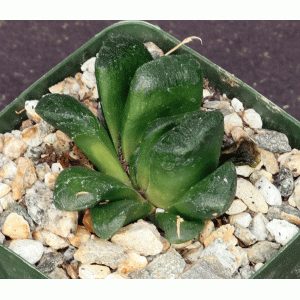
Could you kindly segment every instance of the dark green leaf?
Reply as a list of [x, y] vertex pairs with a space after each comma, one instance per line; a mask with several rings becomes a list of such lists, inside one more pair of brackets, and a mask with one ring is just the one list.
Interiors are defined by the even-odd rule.
[[100, 202], [107, 200], [114, 201], [124, 199], [141, 199], [137, 192], [118, 180], [112, 177], [96, 171], [83, 167], [75, 166], [77, 167], [71, 167], [64, 170], [60, 173], [55, 183], [54, 192], [54, 202], [56, 207], [61, 210], [69, 211], [80, 210], [94, 206]]
[[166, 212], [164, 213], [158, 213], [150, 216], [151, 221], [157, 226], [161, 228], [165, 233], [166, 239], [171, 243], [176, 244], [185, 242], [192, 239], [199, 234], [202, 229], [204, 228], [205, 224], [203, 221], [199, 220], [191, 220], [193, 221], [185, 220], [181, 216]]
[[95, 72], [99, 95], [105, 119], [115, 147], [117, 150], [119, 145], [119, 134], [121, 130], [121, 123], [123, 111], [127, 96], [131, 80], [137, 68], [147, 62], [152, 61], [152, 56], [141, 41], [129, 38], [121, 37], [111, 38], [105, 40], [99, 52], [95, 64]]
[[195, 110], [199, 108], [202, 101], [203, 81], [202, 71], [199, 61], [189, 55], [172, 55], [165, 56], [147, 63], [138, 68], [132, 80], [126, 104], [124, 110], [121, 137], [122, 148], [125, 159], [129, 161], [130, 157], [141, 141], [144, 133], [151, 122], [158, 118], [163, 117], [176, 115]]
[[234, 200], [236, 189], [237, 176], [234, 164], [231, 162], [227, 162], [201, 181], [195, 185], [191, 187], [189, 191], [176, 203], [169, 208], [168, 211], [175, 214], [179, 214], [185, 218], [192, 219], [209, 220], [218, 217], [226, 212]]
[[166, 209], [177, 201], [186, 191], [216, 169], [220, 153], [224, 130], [223, 116], [221, 112], [217, 111], [206, 112], [202, 111], [197, 111], [190, 113], [189, 118], [185, 118], [176, 126], [167, 132], [157, 141], [152, 150], [149, 162], [150, 168], [150, 178], [146, 195], [147, 199], [156, 206]]
[[143, 218], [149, 214], [153, 208], [151, 204], [147, 202], [142, 202], [138, 200], [122, 200], [114, 202], [102, 203], [90, 209], [91, 218], [94, 231], [100, 238], [105, 239], [109, 239], [116, 233], [124, 226], [136, 220]]

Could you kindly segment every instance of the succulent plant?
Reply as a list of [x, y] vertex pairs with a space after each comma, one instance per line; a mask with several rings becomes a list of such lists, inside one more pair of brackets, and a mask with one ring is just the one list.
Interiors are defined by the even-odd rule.
[[[224, 128], [224, 120], [221, 111], [200, 111], [203, 89], [203, 75], [199, 60], [187, 54], [163, 56], [154, 61], [142, 42], [134, 39], [122, 37], [109, 38], [102, 44], [95, 63], [95, 72], [100, 101], [108, 129], [108, 133], [90, 110], [77, 100], [69, 95], [49, 94], [42, 97], [35, 110], [43, 119], [68, 135], [96, 167], [98, 171], [78, 166], [65, 169], [60, 173], [55, 183], [54, 194], [54, 203], [58, 209], [67, 211], [80, 210], [89, 208], [94, 231], [100, 238], [109, 239], [122, 227], [138, 219], [147, 217], [165, 232], [166, 238], [172, 243], [180, 243], [194, 238], [203, 228], [206, 220], [212, 219], [224, 214], [231, 204], [235, 195], [237, 177], [234, 165], [229, 161], [219, 164]], [[118, 155], [120, 146], [125, 159], [129, 164], [129, 172], [123, 168]]]

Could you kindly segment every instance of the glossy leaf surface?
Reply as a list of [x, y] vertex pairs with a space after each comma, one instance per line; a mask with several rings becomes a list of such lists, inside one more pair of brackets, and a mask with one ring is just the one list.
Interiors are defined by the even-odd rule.
[[176, 244], [185, 242], [194, 238], [204, 228], [205, 224], [202, 220], [186, 220], [179, 216], [168, 212], [163, 213], [156, 213], [155, 215], [151, 215], [150, 218], [152, 222], [163, 230], [167, 239], [171, 243]]
[[199, 108], [202, 100], [203, 82], [202, 71], [199, 61], [189, 55], [172, 55], [161, 57], [145, 64], [138, 68], [132, 80], [124, 110], [121, 137], [122, 150], [125, 158], [128, 161], [142, 139], [144, 133], [151, 122], [158, 118], [168, 116], [176, 115], [195, 110]]
[[175, 214], [178, 214], [184, 218], [199, 220], [209, 220], [218, 217], [226, 212], [234, 200], [236, 189], [237, 176], [235, 167], [232, 162], [225, 163], [198, 183], [190, 188], [188, 192], [176, 203], [169, 208], [168, 211]]
[[104, 115], [115, 149], [118, 149], [119, 141], [119, 134], [121, 130], [121, 123], [123, 111], [127, 96], [131, 80], [137, 68], [147, 62], [151, 61], [152, 57], [150, 53], [141, 41], [125, 37], [108, 38], [101, 47], [96, 59], [95, 66], [95, 74], [97, 81], [98, 92]]
[[49, 94], [43, 97], [42, 97], [35, 109], [38, 114], [46, 121], [69, 136], [75, 143], [91, 161], [94, 164], [105, 173], [114, 177], [131, 186], [131, 184], [127, 175], [119, 162], [117, 154], [107, 133], [99, 121], [89, 109], [77, 100], [69, 95], [53, 94]]
[[54, 190], [54, 201], [56, 208], [66, 211], [76, 211], [95, 206], [97, 204], [102, 201], [108, 200], [113, 201], [124, 199], [141, 199], [137, 192], [118, 180], [112, 177], [102, 173], [83, 167], [75, 166], [77, 167], [71, 167], [64, 170], [60, 173], [55, 183]]
[[177, 201], [181, 195], [187, 191], [192, 186], [214, 171], [217, 167], [220, 153], [224, 130], [223, 116], [221, 112], [217, 111], [206, 112], [202, 111], [191, 112], [188, 118], [184, 118], [179, 124], [168, 131], [159, 139], [153, 147], [149, 158], [150, 172], [149, 182], [146, 194], [147, 199], [156, 206], [166, 209]]
[[130, 223], [146, 216], [150, 213], [153, 207], [150, 203], [146, 202], [142, 202], [138, 200], [121, 200], [119, 201], [106, 203], [97, 205], [90, 209], [91, 218], [93, 226], [94, 231], [100, 238], [104, 239], [108, 239], [116, 233], [124, 226]]

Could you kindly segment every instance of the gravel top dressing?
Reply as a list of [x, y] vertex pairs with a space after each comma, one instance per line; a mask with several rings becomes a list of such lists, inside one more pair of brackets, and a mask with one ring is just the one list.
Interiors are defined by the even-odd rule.
[[[5, 245], [52, 278], [75, 279], [191, 279], [247, 279], [252, 275], [282, 247], [298, 233], [300, 224], [300, 150], [290, 148], [288, 139], [285, 134], [265, 129], [258, 111], [244, 107], [238, 98], [229, 99], [226, 95], [210, 86], [206, 78], [203, 84], [203, 101], [200, 110], [220, 110], [224, 116], [224, 131], [223, 148], [230, 154], [233, 146], [246, 144], [257, 157], [255, 164], [235, 166], [238, 177], [235, 199], [225, 214], [215, 219], [205, 222], [205, 227], [195, 239], [179, 244], [170, 244], [159, 229], [147, 218], [141, 219], [124, 227], [108, 240], [101, 239], [94, 234], [89, 209], [76, 212], [61, 211], [56, 208], [53, 201], [53, 191], [56, 178], [62, 170], [71, 166], [81, 166], [94, 169], [93, 165], [69, 137], [43, 120], [35, 111], [38, 100], [25, 101], [25, 110], [29, 118], [22, 123], [21, 128], [0, 135], [0, 242]], [[89, 108], [96, 117], [105, 125], [101, 110], [98, 103], [98, 94], [95, 75], [95, 57], [85, 62], [78, 73], [49, 88], [50, 93], [68, 94], [76, 98]], [[145, 43], [153, 58], [160, 57], [164, 53], [152, 43]], [[127, 172], [128, 165], [120, 154], [122, 165]]]

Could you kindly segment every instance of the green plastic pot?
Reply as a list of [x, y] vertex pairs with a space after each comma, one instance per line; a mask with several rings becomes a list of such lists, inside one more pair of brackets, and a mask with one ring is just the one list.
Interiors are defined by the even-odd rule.
[[[105, 39], [110, 36], [120, 35], [132, 37], [136, 38], [144, 42], [149, 41], [153, 42], [166, 52], [171, 49], [180, 42], [176, 39], [156, 26], [150, 24], [142, 21], [123, 21], [110, 26], [98, 34], [42, 77], [26, 90], [0, 113], [0, 132], [3, 133], [19, 128], [23, 120], [27, 118], [26, 113], [16, 114], [23, 109], [26, 100], [40, 99], [45, 94], [49, 92], [48, 88], [70, 76], [74, 76], [79, 71], [82, 64], [90, 58], [95, 56]], [[285, 133], [288, 137], [292, 148], [296, 148], [300, 149], [300, 122], [292, 117], [269, 100], [247, 85], [226, 71], [205, 58], [195, 51], [186, 46], [182, 46], [174, 53], [189, 53], [198, 58], [203, 69], [204, 77], [209, 79], [210, 84], [224, 93], [230, 98], [237, 97], [246, 107], [255, 109], [261, 116], [263, 120], [264, 128], [274, 130]], [[250, 278], [256, 279], [285, 279], [283, 278], [295, 279], [300, 278], [300, 232], [292, 240], [283, 247]], [[43, 273], [2, 244], [0, 244], [0, 278], [28, 278], [50, 278]]]

